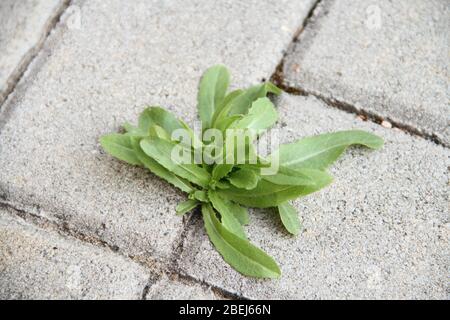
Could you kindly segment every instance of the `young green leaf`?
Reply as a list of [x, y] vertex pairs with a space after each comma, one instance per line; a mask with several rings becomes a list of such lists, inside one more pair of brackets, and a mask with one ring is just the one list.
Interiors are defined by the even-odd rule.
[[126, 123], [122, 125], [126, 132], [125, 135], [135, 137], [145, 137], [149, 136], [149, 132], [148, 131], [144, 131], [138, 127], [132, 125], [128, 123]]
[[311, 186], [279, 185], [268, 181], [264, 178], [260, 179], [255, 189], [249, 190], [232, 187], [225, 189], [219, 191], [222, 196], [237, 203], [245, 206], [261, 208], [274, 207], [289, 200], [292, 200], [300, 196], [304, 196], [319, 190], [331, 183], [332, 177], [326, 174], [319, 178], [323, 180], [317, 180], [315, 185]]
[[129, 132], [132, 131], [137, 130], [140, 128], [136, 127], [128, 122], [124, 123], [122, 126], [125, 130], [125, 132]]
[[160, 107], [154, 106], [145, 109], [141, 114], [139, 118], [139, 128], [144, 132], [149, 132], [150, 128], [156, 125], [164, 129], [167, 133], [170, 136], [174, 130], [184, 128], [182, 122], [176, 118], [173, 114], [166, 110]]
[[218, 181], [224, 177], [232, 170], [233, 166], [233, 164], [216, 164], [213, 169], [212, 172], [212, 180], [217, 181]]
[[230, 115], [234, 115], [238, 114], [243, 115], [247, 114], [248, 111], [254, 101], [260, 98], [266, 97], [269, 92], [276, 94], [280, 93], [279, 89], [274, 85], [269, 82], [257, 85], [249, 88], [245, 90], [240, 94], [235, 97], [231, 102], [226, 105], [219, 111], [215, 117], [215, 123], [219, 123], [223, 119], [224, 119]]
[[188, 199], [188, 200], [182, 202], [177, 205], [176, 210], [176, 214], [180, 216], [186, 214], [186, 213], [191, 211], [195, 208], [201, 203], [195, 200]]
[[170, 142], [171, 138], [167, 131], [161, 127], [157, 125], [152, 125], [154, 126], [151, 126], [149, 131], [150, 135], [151, 136], [158, 137], [162, 139], [169, 140]]
[[203, 147], [203, 144], [201, 140], [197, 136], [194, 132], [184, 121], [180, 120], [181, 123], [183, 127], [188, 133], [191, 140], [190, 143], [190, 147], [192, 147], [194, 149], [199, 149]]
[[217, 65], [210, 68], [204, 73], [200, 82], [198, 97], [198, 109], [203, 128], [204, 129], [211, 127], [213, 116], [216, 109], [222, 102], [225, 96], [229, 84], [230, 78], [229, 71], [223, 66]]
[[226, 132], [226, 129], [230, 128], [231, 125], [238, 120], [242, 119], [244, 117], [241, 115], [239, 115], [235, 114], [237, 115], [228, 116], [223, 118], [219, 121], [214, 124], [214, 127], [224, 133]]
[[[141, 140], [140, 145], [145, 154], [154, 159], [161, 165], [171, 172], [200, 186], [206, 188], [210, 180], [210, 174], [203, 168], [195, 164], [189, 163], [178, 163], [172, 160], [172, 152], [175, 146], [178, 146], [173, 142], [156, 137], [151, 138], [146, 138]], [[186, 153], [191, 151], [185, 150]], [[182, 148], [179, 144], [178, 147]]]
[[266, 82], [266, 90], [267, 92], [272, 93], [278, 96], [279, 95], [283, 92], [283, 91], [271, 82]]
[[242, 168], [230, 174], [228, 178], [231, 184], [238, 188], [243, 188], [249, 190], [254, 189], [258, 183], [259, 177], [254, 170], [251, 170]]
[[230, 210], [234, 215], [241, 225], [246, 225], [248, 224], [250, 219], [249, 216], [247, 208], [226, 199], [222, 199], [227, 203], [227, 205], [230, 209]]
[[300, 231], [301, 225], [298, 215], [294, 207], [287, 202], [285, 202], [279, 205], [278, 206], [278, 211], [282, 222], [284, 226], [288, 232], [294, 235], [298, 235], [299, 231]]
[[276, 122], [278, 118], [278, 115], [272, 103], [268, 98], [264, 97], [260, 98], [253, 102], [249, 111], [243, 118], [235, 122], [231, 127], [235, 129], [248, 129], [253, 130], [256, 132], [260, 132], [273, 126]]
[[109, 134], [101, 137], [100, 139], [100, 143], [104, 150], [113, 156], [121, 160], [133, 165], [142, 165], [135, 153], [131, 143], [131, 137], [126, 135], [120, 134]]
[[228, 93], [222, 101], [216, 108], [212, 119], [212, 127], [217, 128], [215, 124], [218, 116], [224, 108], [228, 106], [232, 101], [242, 94], [243, 90], [239, 89]]
[[232, 115], [235, 114], [246, 114], [254, 101], [260, 98], [266, 97], [269, 92], [271, 93], [278, 94], [281, 92], [276, 86], [269, 82], [261, 84], [249, 88], [246, 90], [231, 103], [230, 112], [228, 113]]
[[374, 149], [380, 148], [383, 144], [383, 140], [379, 137], [373, 134], [364, 131], [356, 130], [344, 131], [319, 135], [305, 138], [293, 143], [281, 145], [275, 156], [279, 156], [280, 165], [292, 169], [305, 168], [310, 168], [322, 170], [326, 168], [331, 164], [344, 152], [346, 148], [352, 145], [362, 145]]
[[195, 191], [189, 195], [189, 198], [193, 200], [196, 200], [200, 202], [208, 202], [208, 196], [206, 191], [202, 190], [197, 190]]
[[214, 190], [216, 188], [223, 189], [227, 189], [231, 187], [231, 184], [227, 181], [217, 181], [213, 183], [214, 187], [215, 188], [211, 188]]
[[202, 207], [202, 214], [206, 231], [211, 241], [226, 262], [239, 272], [245, 275], [260, 278], [280, 278], [281, 272], [275, 261], [263, 251], [250, 243], [250, 242], [235, 235], [226, 229], [218, 220], [210, 204], [204, 204]]
[[210, 201], [213, 206], [219, 213], [221, 217], [221, 222], [224, 227], [234, 234], [244, 239], [247, 239], [244, 228], [233, 212], [233, 207], [229, 206], [230, 201], [222, 199], [216, 191], [212, 190], [208, 190], [208, 196]]
[[149, 170], [157, 176], [167, 181], [171, 184], [183, 191], [190, 194], [194, 189], [190, 183], [186, 180], [182, 178], [177, 176], [162, 166], [156, 161], [150, 157], [145, 154], [142, 150], [140, 146], [140, 139], [136, 138], [131, 139], [132, 144], [135, 154], [138, 158], [141, 163]]
[[302, 186], [315, 185], [317, 180], [321, 180], [323, 175], [329, 176], [328, 174], [322, 171], [316, 170], [317, 169], [301, 168], [296, 170], [290, 169], [286, 167], [281, 166], [276, 174], [272, 175], [264, 175], [264, 179], [275, 184], [282, 185], [293, 185]]

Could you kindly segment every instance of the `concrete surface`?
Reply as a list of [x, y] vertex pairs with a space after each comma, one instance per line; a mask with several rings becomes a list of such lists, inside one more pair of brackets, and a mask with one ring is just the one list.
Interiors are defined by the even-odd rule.
[[18, 218], [14, 218], [9, 211], [0, 208], [0, 299], [140, 299], [149, 278], [148, 272], [142, 267], [133, 262], [121, 257], [107, 249], [101, 248], [70, 238], [64, 237], [54, 232], [40, 229]]
[[101, 150], [98, 140], [101, 135], [118, 130], [123, 121], [134, 121], [146, 105], [162, 105], [187, 120], [196, 119], [196, 96], [199, 77], [209, 65], [220, 63], [227, 64], [233, 73], [235, 86], [254, 83], [270, 76], [298, 26], [307, 13], [312, 1], [188, 1], [134, 1], [132, 5], [122, 1], [93, 1], [73, 2], [41, 53], [33, 63], [27, 75], [3, 108], [0, 119], [0, 193], [7, 203], [24, 208], [58, 223], [62, 223], [79, 232], [99, 238], [129, 254], [147, 257], [165, 263], [170, 256], [173, 246], [183, 227], [182, 218], [175, 216], [175, 205], [184, 198], [176, 189], [143, 170], [134, 168], [113, 159]]
[[[450, 153], [448, 141], [448, 8], [445, 1], [376, 2], [322, 1], [289, 54], [284, 59], [284, 75], [289, 86], [307, 90], [329, 100], [334, 99], [406, 126], [410, 130], [436, 136], [441, 145], [393, 128], [387, 120], [378, 125], [326, 105], [313, 97], [297, 97], [285, 94], [277, 100], [283, 141], [291, 141], [301, 136], [352, 128], [368, 129], [384, 137], [387, 145], [380, 151], [353, 148], [331, 169], [336, 182], [320, 192], [294, 202], [306, 228], [297, 238], [287, 235], [273, 211], [253, 210], [248, 231], [251, 240], [276, 258], [284, 274], [278, 282], [244, 278], [227, 266], [209, 243], [199, 216], [184, 221], [175, 215], [175, 206], [185, 196], [148, 172], [116, 161], [102, 151], [97, 140], [103, 134], [118, 130], [124, 121], [134, 122], [145, 105], [161, 105], [192, 123], [197, 118], [196, 105], [197, 86], [201, 73], [212, 64], [223, 63], [231, 68], [234, 87], [248, 85], [271, 77], [315, 1], [161, 0], [128, 2], [116, 0], [73, 0], [55, 27], [17, 85], [8, 70], [7, 80], [13, 92], [0, 108], [0, 298], [42, 298], [219, 299], [232, 297], [229, 292], [243, 298], [422, 298], [427, 299], [448, 298], [449, 242], [449, 179]], [[9, 51], [13, 48], [26, 49], [29, 29], [37, 38], [58, 1], [14, 1], [15, 20], [3, 10], [13, 2], [7, 0], [0, 3], [0, 68], [7, 61], [9, 68], [21, 71], [40, 46], [33, 39], [31, 53]], [[5, 47], [5, 39], [14, 39]]]
[[394, 121], [402, 125], [411, 127], [428, 135], [434, 135], [443, 143], [450, 146], [450, 128], [449, 87], [448, 80], [450, 76], [449, 62], [450, 2], [441, 0], [423, 1], [422, 0], [378, 1], [367, 0], [357, 1], [344, 0], [332, 1], [325, 0], [319, 5], [317, 17], [310, 23], [285, 61], [284, 67], [285, 83], [289, 86], [299, 88], [332, 99], [349, 104], [357, 108]]
[[67, 1], [61, 0], [2, 0], [0, 3], [0, 106], [15, 84], [18, 78], [24, 70], [43, 42], [47, 34], [51, 29], [53, 20], [61, 13], [64, 8]]
[[163, 275], [160, 279], [150, 286], [148, 294], [146, 296], [146, 300], [212, 300], [221, 299], [208, 287], [200, 284], [194, 283], [189, 282], [178, 279], [179, 280], [174, 280], [165, 275]]
[[304, 230], [297, 238], [289, 235], [281, 226], [279, 219], [273, 211], [253, 210], [248, 229], [249, 238], [276, 259], [282, 270], [282, 279], [268, 281], [245, 278], [229, 267], [212, 247], [204, 231], [203, 223], [199, 220], [189, 228], [180, 262], [181, 269], [187, 274], [201, 280], [247, 298], [270, 299], [345, 299], [349, 298], [404, 299], [446, 299], [448, 290], [449, 234], [449, 180], [450, 150], [416, 137], [361, 120], [355, 116], [326, 106], [315, 98], [284, 95], [276, 104], [280, 114], [278, 127], [285, 133], [284, 142], [292, 141], [302, 136], [353, 128], [365, 129], [376, 133], [386, 139], [383, 150], [374, 151], [358, 148], [352, 149], [332, 167], [331, 173], [336, 178], [332, 185], [317, 193], [293, 202], [303, 222]]

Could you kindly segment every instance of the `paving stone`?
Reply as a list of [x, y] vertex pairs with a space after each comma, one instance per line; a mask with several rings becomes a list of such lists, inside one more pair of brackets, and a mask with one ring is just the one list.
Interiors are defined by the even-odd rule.
[[283, 51], [310, 8], [312, 1], [189, 1], [156, 1], [118, 1], [74, 1], [62, 18], [62, 22], [48, 39], [44, 49], [33, 62], [27, 75], [2, 109], [0, 119], [0, 194], [5, 201], [17, 207], [22, 206], [38, 215], [64, 225], [84, 234], [97, 237], [132, 255], [144, 255], [160, 261], [166, 261], [183, 226], [182, 219], [175, 216], [175, 205], [185, 197], [165, 182], [142, 170], [122, 163], [105, 154], [97, 142], [101, 135], [117, 130], [124, 121], [134, 121], [146, 105], [161, 105], [191, 122], [196, 118], [196, 98], [198, 81], [204, 70], [212, 64], [223, 63], [231, 67], [236, 85], [246, 85], [269, 77], [282, 56]]
[[170, 279], [164, 274], [160, 279], [153, 284], [149, 289], [149, 291], [145, 298], [148, 300], [214, 300], [219, 299], [210, 288], [200, 284], [187, 282], [179, 279], [175, 280]]
[[332, 167], [331, 172], [335, 179], [333, 184], [319, 192], [293, 202], [303, 222], [304, 228], [298, 237], [289, 236], [283, 229], [276, 214], [269, 210], [253, 210], [247, 230], [251, 241], [262, 248], [278, 261], [283, 273], [281, 280], [256, 280], [243, 277], [226, 264], [208, 241], [200, 219], [189, 229], [180, 261], [180, 266], [184, 273], [223, 289], [250, 298], [286, 299], [290, 298], [329, 299], [363, 298], [403, 298], [446, 299], [448, 290], [449, 244], [449, 195], [448, 191], [450, 156], [450, 150], [426, 140], [406, 134], [397, 129], [388, 129], [372, 123], [366, 122], [355, 116], [327, 106], [315, 98], [284, 95], [276, 102], [280, 115], [278, 127], [286, 135], [278, 134], [286, 142], [293, 141], [302, 136], [353, 128], [358, 128], [374, 132], [385, 139], [385, 145], [382, 150], [372, 151], [361, 148], [352, 148]]
[[139, 265], [105, 249], [64, 237], [56, 233], [40, 229], [18, 218], [13, 217], [3, 209], [0, 209], [0, 299], [139, 299], [149, 279], [148, 273]]
[[29, 62], [30, 58], [37, 52], [36, 50], [43, 41], [50, 28], [53, 19], [58, 16], [65, 6], [63, 0], [24, 0], [20, 1], [10, 0], [2, 0], [0, 4], [0, 104], [1, 104], [21, 73]]
[[450, 121], [448, 80], [450, 76], [448, 48], [450, 27], [449, 21], [450, 11], [449, 1], [434, 0], [430, 1], [412, 0], [391, 1], [387, 0], [377, 1], [368, 0], [358, 1], [343, 0], [345, 1], [324, 1], [319, 6], [318, 15], [303, 33], [296, 45], [285, 61], [284, 70], [286, 84], [355, 106], [358, 110], [363, 110], [419, 130], [428, 135], [435, 135], [443, 144], [450, 145]]

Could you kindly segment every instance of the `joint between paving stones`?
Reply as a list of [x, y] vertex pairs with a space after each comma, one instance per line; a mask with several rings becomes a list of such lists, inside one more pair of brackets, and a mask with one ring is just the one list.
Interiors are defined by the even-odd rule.
[[[184, 244], [188, 234], [190, 228], [196, 223], [200, 223], [200, 208], [196, 208], [189, 216], [183, 216], [183, 226], [182, 231], [177, 239], [174, 243], [172, 253], [170, 257], [168, 267], [166, 273], [173, 277], [177, 278], [190, 283], [196, 283], [205, 286], [210, 287], [214, 294], [224, 299], [236, 299], [241, 300], [245, 298], [223, 289], [215, 286], [207, 282], [188, 275], [183, 273], [183, 272], [179, 266], [179, 259], [180, 259], [184, 249]], [[146, 295], [145, 291], [150, 291], [151, 283], [145, 288], [143, 294], [144, 299]]]
[[17, 205], [12, 204], [3, 197], [0, 200], [0, 209], [5, 209], [10, 215], [15, 216], [35, 226], [44, 230], [56, 232], [61, 236], [63, 236], [78, 240], [84, 243], [90, 244], [96, 247], [101, 247], [107, 249], [111, 252], [119, 255], [142, 266], [152, 274], [142, 291], [141, 298], [144, 301], [151, 288], [163, 273], [173, 279], [178, 279], [187, 283], [198, 284], [204, 287], [209, 287], [217, 297], [224, 299], [245, 299], [245, 298], [213, 285], [182, 273], [178, 267], [178, 258], [181, 254], [188, 229], [197, 219], [191, 215], [184, 223], [185, 227], [180, 235], [179, 239], [176, 243], [174, 251], [168, 265], [165, 266], [150, 259], [128, 255], [118, 247], [98, 238], [78, 232], [70, 228], [67, 223], [58, 223], [37, 215], [29, 210]]
[[141, 298], [140, 300], [146, 300], [146, 297], [150, 291], [151, 288], [156, 282], [160, 277], [159, 275], [154, 275], [156, 276], [150, 276], [148, 282], [147, 280], [147, 284], [144, 287], [142, 291]]
[[300, 37], [310, 23], [315, 21], [325, 14], [320, 12], [318, 8], [323, 0], [318, 0], [312, 7], [309, 13], [295, 34], [291, 42], [269, 80], [279, 87], [285, 92], [292, 95], [301, 96], [313, 96], [320, 100], [330, 107], [338, 109], [347, 113], [354, 114], [358, 116], [365, 121], [370, 121], [379, 125], [383, 124], [383, 121], [387, 121], [392, 125], [392, 129], [398, 129], [411, 135], [420, 137], [442, 146], [446, 148], [450, 148], [450, 145], [441, 139], [434, 133], [426, 132], [408, 124], [396, 120], [389, 117], [383, 117], [374, 112], [367, 111], [363, 108], [359, 108], [349, 103], [332, 98], [328, 98], [317, 92], [307, 90], [301, 87], [296, 87], [290, 86], [286, 83], [283, 70], [285, 61], [287, 57], [293, 50], [295, 45], [297, 45]]
[[2, 198], [0, 201], [0, 209], [9, 209], [8, 212], [33, 225], [44, 230], [49, 231], [57, 232], [59, 235], [79, 240], [81, 242], [90, 244], [97, 247], [101, 247], [107, 249], [111, 252], [117, 254], [138, 264], [153, 272], [157, 272], [164, 269], [158, 262], [147, 259], [126, 254], [125, 252], [118, 247], [98, 238], [72, 229], [67, 222], [62, 221], [61, 223], [49, 220], [34, 213], [20, 205], [14, 204]]
[[21, 62], [19, 63], [17, 72], [13, 76], [12, 74], [11, 84], [7, 85], [7, 87], [4, 96], [0, 98], [0, 110], [14, 91], [21, 80], [34, 60], [45, 46], [45, 44], [49, 36], [61, 20], [61, 18], [71, 4], [73, 0], [63, 0], [61, 7], [58, 10], [49, 22], [48, 26], [41, 38], [26, 54], [23, 58]]
[[306, 28], [315, 15], [317, 8], [323, 0], [317, 0], [314, 4], [303, 21], [294, 34], [292, 38], [291, 42], [288, 46], [287, 50], [285, 50], [282, 57], [280, 62], [277, 66], [271, 77], [268, 79], [272, 82], [278, 86], [286, 92], [297, 95], [307, 95], [299, 89], [289, 87], [284, 84], [284, 77], [283, 70], [284, 62], [286, 58], [292, 49], [294, 43], [298, 42], [299, 37]]
[[381, 126], [384, 121], [388, 121], [392, 127], [390, 129], [397, 129], [413, 136], [417, 136], [430, 141], [446, 148], [450, 148], [450, 146], [434, 134], [420, 130], [412, 126], [395, 120], [389, 117], [382, 117], [376, 113], [361, 109], [349, 103], [334, 99], [325, 97], [318, 92], [308, 91], [300, 87], [298, 88], [289, 87], [284, 84], [277, 84], [284, 91], [290, 94], [298, 96], [313, 96], [323, 102], [328, 106], [335, 108], [350, 114], [354, 114], [361, 118], [364, 121], [370, 121]]
[[209, 287], [216, 296], [222, 299], [237, 300], [250, 300], [245, 297], [216, 286], [211, 284], [207, 282], [188, 275], [180, 271], [180, 272], [172, 274], [171, 276], [178, 280], [182, 282], [191, 283], [195, 283], [200, 285], [203, 287]]
[[173, 281], [190, 285], [198, 285], [204, 288], [209, 288], [217, 298], [225, 300], [249, 300], [244, 297], [233, 293], [204, 281], [198, 279], [194, 277], [187, 275], [183, 273], [168, 269], [158, 274], [151, 276], [150, 277], [146, 285], [143, 289], [141, 296], [141, 300], [147, 300], [147, 296], [151, 290], [152, 286], [156, 284], [164, 275]]
[[0, 201], [0, 209], [6, 209], [10, 213], [31, 224], [39, 228], [50, 231], [54, 231], [63, 236], [67, 236], [92, 245], [109, 249], [112, 252], [117, 253], [120, 249], [116, 246], [111, 245], [105, 241], [91, 236], [89, 236], [71, 229], [66, 222], [59, 223], [54, 221], [51, 221], [32, 212], [28, 210], [21, 205], [17, 205], [10, 202], [3, 198]]
[[181, 256], [184, 248], [184, 244], [187, 234], [189, 230], [195, 223], [199, 221], [200, 209], [196, 208], [191, 214], [183, 216], [183, 225], [182, 230], [174, 243], [171, 255], [169, 259], [169, 268], [174, 272], [179, 273], [179, 259]]

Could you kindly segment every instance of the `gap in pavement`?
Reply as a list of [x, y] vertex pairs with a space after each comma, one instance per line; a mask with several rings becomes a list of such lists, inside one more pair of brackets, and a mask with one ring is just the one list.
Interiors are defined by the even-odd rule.
[[286, 84], [284, 74], [283, 72], [284, 62], [287, 56], [293, 49], [294, 44], [299, 42], [299, 38], [310, 22], [321, 18], [319, 13], [316, 9], [323, 0], [319, 0], [314, 5], [301, 26], [295, 34], [292, 41], [275, 70], [270, 79], [273, 83], [289, 94], [300, 96], [314, 96], [329, 106], [333, 107], [348, 113], [355, 114], [363, 120], [366, 121], [370, 121], [380, 125], [385, 121], [387, 121], [391, 124], [393, 129], [397, 129], [403, 131], [412, 135], [420, 137], [433, 142], [436, 144], [449, 148], [450, 146], [436, 136], [436, 135], [424, 132], [410, 125], [399, 122], [388, 117], [380, 117], [377, 113], [358, 108], [347, 102], [325, 97], [318, 92], [306, 90], [300, 87], [292, 87]]
[[11, 75], [12, 79], [10, 79], [12, 83], [8, 86], [8, 80], [6, 91], [2, 100], [0, 97], [0, 109], [4, 103], [5, 104], [8, 99], [13, 92], [24, 75], [32, 62], [37, 56], [43, 48], [48, 37], [52, 31], [60, 21], [61, 18], [64, 13], [71, 4], [72, 0], [64, 0], [61, 6], [54, 16], [50, 21], [48, 26], [41, 38], [25, 55], [19, 63], [17, 67], [17, 71]]
[[[236, 299], [241, 300], [246, 298], [237, 295], [228, 291], [180, 272], [176, 258], [177, 253], [181, 253], [181, 251], [175, 251], [171, 259], [169, 264], [165, 266], [157, 262], [145, 257], [137, 257], [128, 255], [117, 247], [112, 245], [107, 242], [97, 238], [83, 234], [72, 229], [64, 223], [60, 224], [36, 215], [24, 208], [20, 208], [0, 198], [0, 208], [6, 209], [11, 214], [43, 230], [55, 232], [62, 236], [78, 240], [82, 242], [107, 249], [112, 253], [117, 254], [142, 266], [155, 275], [150, 277], [142, 292], [141, 298], [143, 301], [150, 290], [152, 285], [158, 280], [155, 276], [160, 276], [164, 274], [172, 279], [178, 279], [185, 283], [198, 284], [204, 287], [210, 287], [214, 294], [220, 298], [225, 299]], [[191, 217], [184, 222], [186, 225], [185, 231], [192, 223], [192, 214]], [[184, 241], [184, 231], [180, 237], [182, 244]], [[177, 241], [178, 245], [181, 242]]]

